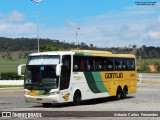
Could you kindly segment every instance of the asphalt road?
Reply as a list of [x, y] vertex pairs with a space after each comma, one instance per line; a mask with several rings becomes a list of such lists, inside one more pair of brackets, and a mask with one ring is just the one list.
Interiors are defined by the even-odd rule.
[[[55, 104], [50, 108], [43, 108], [41, 104], [33, 103], [27, 103], [24, 101], [23, 94], [23, 89], [2, 90], [0, 92], [0, 110], [3, 111], [49, 111], [160, 111], [160, 84], [154, 84], [142, 83], [138, 83], [138, 86], [137, 93], [128, 95], [126, 99], [115, 101], [111, 98], [107, 98], [91, 100], [84, 101], [78, 106], [73, 106], [70, 104]], [[121, 119], [125, 119], [123, 118], [119, 118], [118, 120]], [[50, 118], [45, 119], [48, 120], [52, 118]], [[57, 117], [56, 119], [61, 119]], [[75, 119], [79, 119], [81, 118], [77, 118]], [[137, 118], [140, 119], [142, 118]]]
[[142, 76], [142, 78], [141, 78], [143, 82], [149, 82], [156, 83], [160, 83], [160, 73], [139, 73], [138, 75], [137, 73], [137, 78], [140, 79], [139, 75], [141, 74]]
[[0, 90], [0, 110], [30, 110], [35, 111], [39, 110], [60, 111], [98, 111], [117, 111], [121, 110], [126, 111], [132, 110], [130, 111], [143, 111], [156, 110], [160, 111], [160, 84], [140, 83], [138, 83], [137, 93], [133, 94], [129, 94], [127, 97], [127, 99], [119, 100], [121, 101], [114, 101], [113, 98], [106, 98], [91, 100], [87, 100], [82, 102], [81, 105], [77, 106], [73, 106], [70, 104], [55, 104], [50, 108], [43, 108], [41, 104], [35, 103], [26, 103], [23, 96], [23, 89]]

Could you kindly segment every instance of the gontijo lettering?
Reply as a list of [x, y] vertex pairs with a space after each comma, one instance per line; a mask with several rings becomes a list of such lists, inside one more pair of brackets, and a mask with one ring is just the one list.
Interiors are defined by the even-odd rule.
[[123, 73], [106, 73], [105, 76], [106, 79], [117, 78], [123, 78]]

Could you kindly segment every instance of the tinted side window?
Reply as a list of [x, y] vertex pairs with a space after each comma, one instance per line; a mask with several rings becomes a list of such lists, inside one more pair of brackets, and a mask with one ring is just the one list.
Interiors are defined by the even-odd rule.
[[135, 70], [135, 59], [129, 59], [129, 70]]
[[103, 58], [99, 57], [96, 57], [95, 60], [95, 68], [97, 71], [101, 71], [104, 70], [104, 63]]
[[79, 71], [80, 68], [79, 65], [80, 67], [79, 63], [80, 65], [79, 61], [79, 57], [77, 56], [73, 56], [73, 71]]
[[86, 71], [87, 69], [87, 62], [85, 57], [81, 56], [74, 56], [73, 59], [73, 71]]
[[122, 59], [116, 58], [115, 61], [115, 70], [122, 70]]
[[129, 63], [127, 58], [123, 58], [122, 61], [122, 69], [125, 70], [129, 70]]
[[135, 59], [131, 58], [114, 58], [104, 57], [100, 57], [84, 56], [74, 56], [73, 59], [73, 71], [115, 71], [113, 70], [118, 71], [122, 71], [135, 70]]
[[94, 57], [88, 57], [86, 58], [87, 64], [87, 71], [94, 71], [95, 69], [95, 61]]
[[112, 70], [110, 71], [114, 70], [114, 60], [111, 58], [106, 58], [104, 61], [104, 70], [108, 71]]

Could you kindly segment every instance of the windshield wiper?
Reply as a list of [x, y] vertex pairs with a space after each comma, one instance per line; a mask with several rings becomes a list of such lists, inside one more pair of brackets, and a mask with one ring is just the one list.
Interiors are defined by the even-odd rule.
[[[37, 84], [35, 83], [27, 83], [26, 86], [27, 89], [32, 90], [33, 85], [34, 86], [37, 86]], [[31, 89], [28, 88], [30, 85]]]
[[45, 90], [48, 91], [50, 90], [48, 89], [41, 83], [40, 86], [41, 87]]

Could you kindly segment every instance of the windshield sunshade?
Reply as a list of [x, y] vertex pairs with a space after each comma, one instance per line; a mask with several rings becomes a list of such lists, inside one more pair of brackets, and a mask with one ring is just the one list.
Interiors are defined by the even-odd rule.
[[55, 56], [30, 56], [28, 60], [28, 65], [54, 65], [59, 64], [59, 58], [61, 58], [57, 55]]

